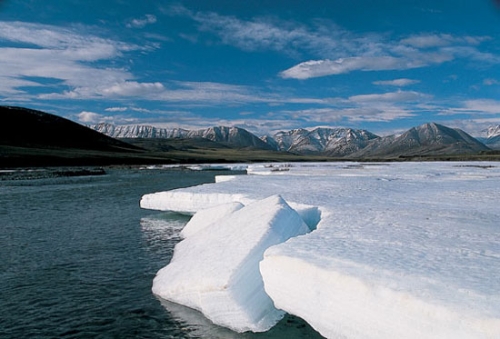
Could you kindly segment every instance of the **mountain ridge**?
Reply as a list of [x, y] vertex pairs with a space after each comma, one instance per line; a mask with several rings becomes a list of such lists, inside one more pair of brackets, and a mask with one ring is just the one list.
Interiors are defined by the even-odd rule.
[[[135, 135], [135, 138], [112, 138], [75, 122], [56, 115], [21, 107], [0, 106], [0, 118], [5, 127], [0, 136], [0, 167], [24, 166], [52, 166], [175, 163], [281, 161], [395, 161], [418, 160], [472, 160], [499, 159], [500, 152], [493, 151], [463, 131], [434, 123], [430, 123], [415, 127], [400, 135], [381, 137], [367, 131], [348, 128], [330, 128], [298, 129], [278, 132], [273, 136], [259, 137], [241, 128], [221, 126], [198, 130], [177, 129], [160, 131], [150, 127], [129, 126], [126, 135]], [[106, 133], [117, 130], [113, 125], [101, 125], [101, 130]], [[496, 138], [495, 130], [489, 136]]]
[[251, 148], [267, 150], [272, 150], [272, 147], [253, 134], [244, 129], [238, 127], [216, 126], [204, 129], [190, 130], [179, 128], [167, 129], [169, 128], [159, 128], [152, 126], [145, 125], [125, 126], [117, 126], [106, 123], [87, 126], [94, 130], [114, 138], [124, 139], [147, 138], [158, 138], [162, 139], [185, 138], [189, 139], [200, 138], [204, 138], [218, 143], [227, 144], [240, 148]]
[[370, 141], [366, 147], [348, 156], [354, 158], [363, 157], [408, 156], [442, 155], [465, 154], [472, 154], [490, 150], [489, 148], [462, 130], [450, 128], [446, 126], [435, 123], [427, 123], [410, 129], [399, 136], [393, 135], [376, 139]]
[[[342, 158], [388, 157], [455, 154], [471, 154], [491, 150], [487, 146], [460, 129], [451, 128], [431, 122], [410, 129], [399, 136], [394, 135], [382, 137], [362, 129], [317, 127], [311, 130], [302, 128], [278, 132], [271, 136], [263, 136], [259, 138], [242, 128], [222, 126], [196, 130], [178, 129], [163, 129], [150, 126], [127, 126], [128, 135], [124, 133], [124, 128], [114, 128], [115, 135], [127, 135], [131, 138], [148, 137], [155, 135], [165, 138], [203, 138], [237, 148], [250, 148], [286, 152], [302, 155], [318, 155]], [[97, 125], [89, 127], [98, 130], [103, 130]], [[108, 125], [107, 130], [111, 130]]]
[[496, 150], [500, 150], [500, 125], [493, 125], [481, 131], [481, 136], [477, 138], [480, 141], [484, 144], [492, 149]]

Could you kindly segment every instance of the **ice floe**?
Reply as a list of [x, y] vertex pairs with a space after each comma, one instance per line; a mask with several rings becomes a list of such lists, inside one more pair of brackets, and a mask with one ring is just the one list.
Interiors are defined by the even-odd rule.
[[236, 211], [244, 207], [244, 205], [239, 202], [233, 202], [224, 204], [201, 210], [198, 211], [189, 221], [182, 230], [180, 234], [184, 238], [189, 236], [226, 217]]
[[[143, 196], [140, 204], [144, 208], [194, 213], [200, 210], [237, 202], [249, 206], [278, 193], [302, 218], [314, 232], [269, 247], [260, 263], [260, 270], [248, 271], [263, 280], [266, 292], [278, 308], [303, 318], [325, 337], [368, 338], [404, 337], [409, 338], [500, 338], [500, 216], [500, 169], [498, 163], [339, 163], [317, 164], [249, 165], [247, 176], [236, 176], [231, 180]], [[261, 217], [256, 213], [234, 222], [229, 222], [245, 207], [218, 220], [179, 243], [172, 263], [166, 267], [169, 279], [183, 278], [172, 294], [181, 295], [180, 290], [194, 284], [199, 288], [206, 288], [203, 281], [232, 261], [230, 253], [241, 254], [237, 248], [206, 264], [197, 276], [190, 266], [198, 267], [200, 258], [182, 250], [182, 244], [197, 237], [200, 245], [210, 246], [215, 241], [226, 244], [242, 240], [242, 233], [253, 227]], [[225, 299], [221, 302], [213, 301], [212, 309], [204, 314], [210, 318], [212, 313], [236, 319], [223, 311], [230, 310]], [[242, 285], [234, 290], [247, 298], [238, 307], [254, 310], [257, 306], [248, 298], [255, 293]], [[166, 284], [167, 274], [160, 271], [155, 286]], [[255, 330], [250, 326], [235, 326], [233, 322], [228, 328]], [[177, 261], [185, 263], [176, 270], [168, 268]], [[198, 307], [183, 301], [166, 298], [191, 307]], [[266, 300], [260, 293], [257, 300]], [[274, 168], [287, 168], [278, 172]], [[218, 226], [225, 225], [222, 232]]]
[[[211, 224], [207, 225], [188, 236], [176, 246], [171, 263], [158, 272], [153, 282], [153, 293], [163, 298], [198, 310], [216, 324], [227, 327], [237, 332], [253, 331], [258, 332], [267, 331], [283, 317], [284, 313], [274, 307], [273, 302], [265, 292], [258, 264], [263, 258], [264, 251], [271, 246], [281, 243], [292, 237], [307, 233], [309, 229], [298, 214], [286, 204], [280, 196], [274, 195], [241, 208]], [[209, 212], [220, 210], [220, 208], [211, 208]], [[228, 211], [227, 207], [223, 209], [224, 213]]]

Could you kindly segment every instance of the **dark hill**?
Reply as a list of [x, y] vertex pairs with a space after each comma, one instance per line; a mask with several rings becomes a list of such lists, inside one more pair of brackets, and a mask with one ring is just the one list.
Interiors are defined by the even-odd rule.
[[126, 164], [158, 162], [157, 158], [149, 159], [147, 153], [139, 147], [111, 138], [65, 118], [39, 111], [20, 107], [0, 106], [0, 120], [2, 124], [2, 129], [0, 133], [0, 168], [22, 167], [75, 166], [97, 166], [116, 164]]
[[47, 113], [35, 110], [17, 107], [0, 106], [0, 120], [4, 127], [0, 134], [0, 145], [4, 145], [31, 148], [35, 147], [91, 150], [121, 152], [126, 152], [139, 150], [139, 148], [118, 140], [109, 137], [67, 119]]

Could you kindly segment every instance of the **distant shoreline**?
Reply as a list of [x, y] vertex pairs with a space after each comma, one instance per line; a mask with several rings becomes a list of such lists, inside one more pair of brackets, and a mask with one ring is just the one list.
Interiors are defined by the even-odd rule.
[[49, 168], [28, 168], [12, 170], [0, 170], [0, 181], [15, 180], [30, 180], [54, 178], [65, 177], [94, 176], [98, 176], [107, 174], [104, 168], [100, 167], [53, 167]]
[[[0, 170], [6, 171], [16, 169], [22, 170], [52, 168], [66, 168], [63, 172], [69, 176], [75, 168], [132, 167], [159, 165], [169, 165], [176, 166], [204, 164], [260, 163], [307, 162], [434, 162], [455, 161], [459, 162], [482, 161], [500, 161], [500, 155], [497, 151], [478, 154], [450, 155], [428, 155], [402, 156], [390, 158], [377, 157], [371, 158], [337, 158], [321, 156], [311, 156], [248, 151], [240, 150], [231, 154], [214, 154], [194, 155], [189, 152], [181, 152], [159, 154], [151, 153], [139, 154], [121, 154], [115, 157], [109, 153], [96, 154], [80, 157], [67, 157], [67, 154], [60, 156], [53, 154], [46, 157], [39, 154], [34, 154], [10, 157], [0, 154]], [[3, 176], [0, 171], [0, 181]], [[64, 173], [58, 176], [65, 176]]]

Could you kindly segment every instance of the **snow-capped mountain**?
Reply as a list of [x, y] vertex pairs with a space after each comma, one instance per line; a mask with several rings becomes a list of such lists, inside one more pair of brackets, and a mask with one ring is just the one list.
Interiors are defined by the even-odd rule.
[[178, 138], [187, 137], [189, 130], [182, 129], [176, 128], [172, 129], [160, 128], [145, 125], [125, 126], [116, 126], [111, 124], [105, 123], [100, 123], [100, 124], [88, 126], [92, 129], [109, 136], [115, 138]]
[[205, 129], [190, 131], [187, 135], [188, 138], [204, 138], [216, 142], [229, 144], [233, 146], [243, 148], [248, 147], [271, 150], [271, 147], [266, 143], [253, 134], [244, 129], [236, 127], [229, 127], [221, 126], [219, 127], [213, 127]]
[[157, 138], [161, 139], [184, 138], [192, 139], [199, 138], [204, 138], [219, 143], [229, 144], [234, 147], [243, 148], [248, 147], [269, 150], [273, 148], [253, 134], [243, 129], [236, 127], [228, 127], [222, 126], [196, 130], [190, 130], [177, 128], [171, 129], [154, 127], [145, 125], [125, 126], [117, 126], [110, 124], [103, 123], [89, 126], [90, 128], [112, 137], [121, 139], [134, 138]]
[[[454, 129], [434, 123], [428, 123], [414, 128], [398, 136], [394, 135], [384, 137], [380, 137], [368, 131], [348, 128], [316, 128], [312, 130], [300, 129], [279, 132], [271, 136], [258, 137], [244, 129], [236, 127], [226, 127], [222, 126], [196, 130], [158, 128], [150, 126], [115, 126], [108, 124], [101, 124], [89, 127], [104, 134], [117, 138], [149, 138], [164, 139], [181, 138], [207, 140], [231, 147], [283, 151], [299, 154], [315, 154], [334, 157], [360, 158], [375, 157], [390, 157], [424, 155], [465, 154], [488, 150], [489, 148], [460, 129]], [[500, 129], [490, 128], [488, 132], [493, 143], [496, 139], [500, 144], [500, 135], [496, 134]]]
[[496, 125], [498, 126], [491, 126], [481, 132], [481, 136], [477, 138], [478, 140], [482, 142], [487, 146], [493, 149], [500, 150], [500, 125]]
[[486, 146], [460, 129], [454, 129], [434, 123], [428, 123], [417, 127], [412, 128], [399, 136], [389, 136], [371, 140], [366, 147], [350, 155], [351, 158], [374, 157], [386, 157], [422, 155], [467, 154], [489, 150]]
[[332, 156], [343, 156], [354, 152], [365, 147], [368, 141], [379, 137], [365, 130], [361, 130], [346, 128], [317, 128], [311, 131], [304, 129], [297, 129], [285, 132], [278, 132], [272, 137], [267, 137], [266, 142], [273, 146], [278, 150], [304, 154], [313, 153], [320, 153]]
[[500, 125], [496, 125], [498, 126], [491, 126], [484, 130], [485, 133], [487, 138], [490, 138], [500, 136]]

